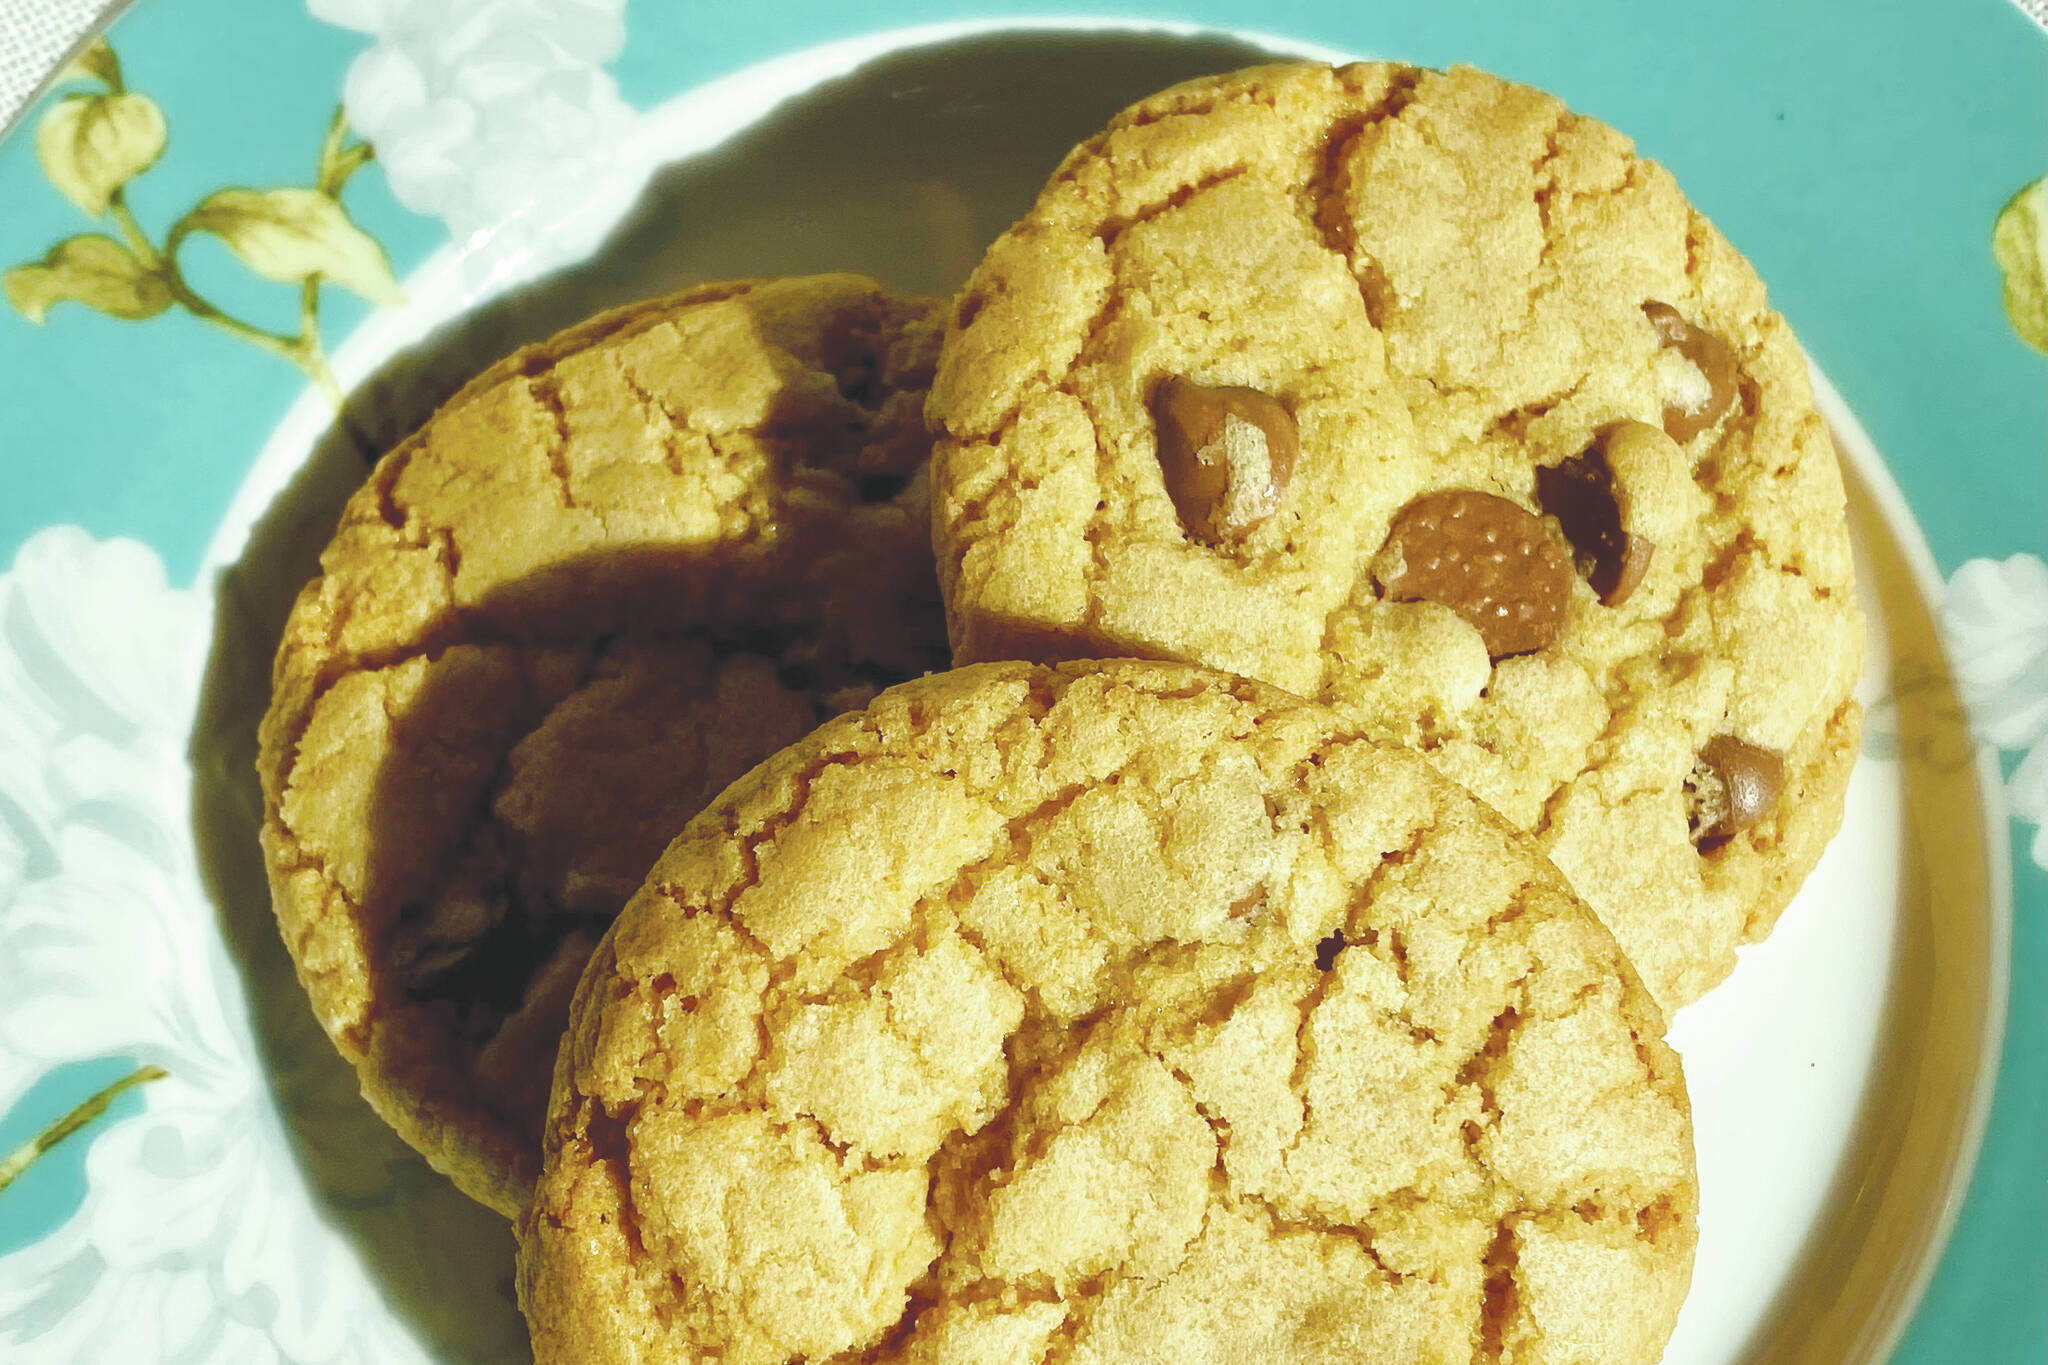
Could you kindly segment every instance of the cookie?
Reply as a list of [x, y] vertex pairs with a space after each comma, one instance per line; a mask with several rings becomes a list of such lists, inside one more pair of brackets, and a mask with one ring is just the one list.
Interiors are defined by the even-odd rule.
[[287, 623], [260, 737], [264, 849], [278, 921], [321, 1024], [359, 1073], [365, 1095], [403, 1137], [474, 1197], [510, 1215], [524, 1204], [536, 1173], [547, 1084], [571, 993], [589, 951], [677, 828], [733, 779], [836, 712], [864, 704], [880, 687], [946, 664], [943, 622], [931, 561], [922, 408], [940, 332], [930, 301], [893, 299], [865, 278], [832, 276], [708, 286], [612, 312], [512, 356], [475, 380], [383, 461], [354, 498]]
[[955, 307], [933, 392], [935, 541], [956, 661], [1131, 656], [1193, 661], [1262, 679], [1335, 705], [1366, 733], [1413, 747], [1529, 832], [1605, 919], [1667, 1010], [1698, 996], [1732, 970], [1736, 945], [1765, 936], [1838, 825], [1861, 717], [1851, 696], [1863, 650], [1838, 463], [1796, 340], [1741, 257], [1624, 136], [1541, 93], [1473, 71], [1366, 65], [1265, 67], [1175, 87], [1128, 110], [1062, 164], [1029, 214], [993, 245]]
[[731, 787], [672, 843], [592, 959], [555, 1072], [543, 1175], [520, 1231], [519, 1287], [540, 1365], [571, 1361], [1176, 1362], [1656, 1361], [1689, 1282], [1697, 1207], [1688, 1100], [1657, 1009], [1607, 932], [1523, 837], [1409, 751], [1356, 738], [1338, 714], [1259, 684], [1184, 665], [978, 666], [906, 684], [830, 723]]

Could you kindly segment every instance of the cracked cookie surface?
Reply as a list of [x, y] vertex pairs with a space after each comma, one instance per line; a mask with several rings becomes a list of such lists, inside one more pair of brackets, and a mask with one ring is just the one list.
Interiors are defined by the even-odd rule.
[[406, 1139], [474, 1196], [511, 1216], [524, 1204], [536, 1174], [547, 1082], [572, 991], [589, 951], [674, 832], [729, 782], [824, 719], [947, 661], [930, 551], [921, 408], [939, 332], [930, 301], [895, 299], [862, 277], [824, 277], [704, 286], [606, 314], [493, 366], [384, 459], [354, 498], [287, 624], [260, 744], [266, 861], [280, 926], [323, 1027], [358, 1070], [366, 1096]]
[[[1733, 968], [1736, 945], [1764, 937], [1838, 825], [1860, 720], [1851, 695], [1862, 652], [1839, 467], [1797, 343], [1745, 261], [1625, 137], [1540, 92], [1473, 71], [1363, 65], [1267, 67], [1179, 86], [1136, 105], [1068, 157], [1028, 215], [993, 245], [957, 304], [933, 392], [935, 536], [956, 661], [1126, 656], [1178, 659], [1232, 670], [1330, 701], [1379, 736], [1419, 748], [1541, 843], [1608, 923], [1667, 1010], [1698, 996]], [[1376, 563], [1403, 511], [1429, 495], [1482, 495], [1542, 515], [1538, 471], [1572, 462], [1583, 477], [1547, 533], [1579, 567], [1568, 596], [1493, 603], [1452, 581], [1437, 597], [1388, 591], [1401, 566]], [[1157, 395], [1172, 382], [1258, 391], [1292, 414], [1292, 481], [1268, 516], [1227, 544], [1192, 533], [1162, 468]], [[1787, 779], [1773, 810], [1730, 839], [1700, 840], [1687, 804], [1701, 750], [1719, 734], [1781, 755]], [[1481, 611], [1538, 616], [1541, 629], [1502, 644]], [[1621, 429], [1629, 458], [1582, 459]], [[1570, 545], [1562, 527], [1605, 530], [1599, 544]]]
[[556, 1067], [542, 1179], [520, 1226], [520, 1292], [540, 1365], [690, 1359], [880, 1363], [1656, 1361], [1689, 1282], [1697, 1210], [1688, 1101], [1656, 1007], [1608, 933], [1523, 837], [1409, 751], [1360, 738], [1337, 713], [1263, 685], [1183, 665], [1124, 663], [976, 666], [894, 688], [768, 761], [684, 828], [594, 954]]

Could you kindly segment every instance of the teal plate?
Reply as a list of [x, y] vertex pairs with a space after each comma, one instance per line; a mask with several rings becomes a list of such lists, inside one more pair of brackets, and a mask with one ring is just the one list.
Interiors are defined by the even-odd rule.
[[[253, 732], [279, 622], [349, 487], [439, 396], [513, 345], [617, 300], [717, 275], [856, 268], [912, 290], [953, 288], [1065, 148], [1138, 94], [1272, 51], [1470, 63], [1543, 87], [1632, 134], [1751, 259], [1808, 348], [1848, 471], [1862, 595], [1874, 627], [1867, 740], [1843, 832], [1771, 940], [1674, 1026], [1696, 1102], [1703, 1192], [1701, 1264], [1668, 1361], [2038, 1361], [2048, 1354], [2048, 1130], [2043, 808], [2048, 806], [2048, 428], [2040, 340], [2043, 34], [1996, 0], [1572, 6], [1195, 3], [1049, 20], [1012, 5], [764, 2], [732, 13], [613, 0], [310, 0], [308, 9], [217, 0], [141, 0], [0, 142], [0, 755], [0, 1354], [11, 1360], [522, 1360], [504, 1224], [454, 1193], [371, 1117], [311, 1017], [274, 933], [254, 845]], [[26, 1166], [7, 1156], [124, 1078], [134, 1080]]]

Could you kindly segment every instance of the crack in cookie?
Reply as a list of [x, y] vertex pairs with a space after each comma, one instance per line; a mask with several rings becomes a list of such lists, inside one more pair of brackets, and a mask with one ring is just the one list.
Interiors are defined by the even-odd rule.
[[947, 661], [929, 545], [921, 403], [934, 366], [940, 324], [931, 301], [897, 299], [857, 276], [705, 286], [614, 311], [514, 355], [475, 379], [378, 465], [353, 499], [287, 625], [261, 739], [265, 850], [280, 924], [318, 1015], [385, 1118], [471, 1194], [510, 1215], [524, 1204], [538, 1166], [538, 1128], [555, 1041], [579, 960], [672, 834], [726, 783], [827, 717]]
[[[1382, 739], [1412, 745], [1535, 835], [1620, 938], [1668, 1013], [1731, 971], [1737, 945], [1765, 935], [1840, 821], [1863, 645], [1839, 469], [1795, 340], [1744, 260], [1625, 137], [1539, 92], [1471, 70], [1295, 64], [1198, 80], [1142, 101], [1068, 156], [1024, 219], [990, 247], [953, 314], [933, 389], [935, 539], [955, 661], [1132, 657], [1189, 661], [1259, 678], [1332, 704]], [[1531, 549], [1569, 551], [1538, 499], [1537, 475], [1582, 453], [1624, 419], [1654, 429], [1615, 478], [1635, 535], [1658, 548], [1626, 596], [1545, 580], [1545, 622], [1490, 650], [1498, 616], [1530, 605], [1529, 594], [1392, 593], [1374, 570], [1402, 510], [1429, 496], [1498, 499], [1529, 515]], [[1299, 434], [1290, 481], [1223, 535], [1188, 507], [1152, 396], [1164, 382], [1259, 393], [1287, 412]], [[1704, 848], [1689, 837], [1684, 787], [1702, 743], [1722, 732], [1783, 758], [1787, 795], [1758, 822]], [[1735, 371], [1706, 378], [1668, 336]], [[1529, 575], [1506, 565], [1503, 590]]]
[[[1501, 1360], [1533, 1336], [1576, 1343], [1594, 1320], [1606, 1325], [1595, 1359], [1650, 1362], [1659, 1355], [1689, 1278], [1696, 1203], [1689, 1110], [1658, 1011], [1609, 935], [1522, 837], [1411, 754], [1354, 738], [1337, 712], [1204, 669], [1130, 663], [976, 666], [894, 688], [738, 781], [676, 839], [606, 939], [570, 1010], [534, 1206], [520, 1221], [520, 1290], [541, 1364], [673, 1356], [734, 1362], [980, 1362], [994, 1359]], [[623, 1132], [591, 1125], [632, 1105]]]

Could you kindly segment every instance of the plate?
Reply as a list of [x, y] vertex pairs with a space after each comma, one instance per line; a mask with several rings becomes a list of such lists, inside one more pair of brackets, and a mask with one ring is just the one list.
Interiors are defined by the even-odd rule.
[[[37, 289], [99, 292], [52, 309], [42, 332], [0, 312], [0, 408], [13, 416], [0, 476], [0, 752], [0, 1153], [138, 1065], [161, 1068], [0, 1193], [0, 1339], [15, 1360], [503, 1360], [523, 1357], [504, 1225], [452, 1192], [370, 1115], [312, 1020], [275, 934], [254, 842], [253, 733], [282, 616], [367, 463], [484, 364], [603, 306], [707, 277], [856, 268], [912, 291], [953, 288], [1068, 147], [1128, 100], [1179, 79], [1280, 53], [1477, 59], [1504, 34], [1307, 8], [1290, 36], [1106, 21], [1027, 25], [976, 18], [798, 46], [764, 20], [683, 61], [678, 18], [566, 3], [457, 7], [315, 1], [315, 13], [369, 33], [286, 15], [150, 0], [116, 26], [110, 48], [56, 97], [111, 128], [108, 156], [51, 173], [21, 132], [0, 146], [0, 263], [48, 261]], [[2041, 1279], [2041, 877], [2033, 857], [2009, 850], [2006, 780], [1993, 740], [2042, 770], [2048, 586], [2036, 512], [2002, 529], [1989, 492], [2040, 507], [2038, 366], [1999, 311], [1995, 267], [1969, 310], [1922, 309], [1931, 349], [1972, 361], [1974, 411], [1950, 411], [1944, 434], [1981, 451], [1975, 479], [1928, 480], [1922, 433], [1894, 419], [1886, 350], [1796, 306], [1834, 283], [1827, 260], [1772, 262], [1712, 195], [1727, 142], [1671, 136], [1669, 109], [1607, 110], [1615, 89], [1557, 58], [1492, 63], [1638, 131], [1746, 249], [1849, 399], [1815, 374], [1847, 470], [1861, 594], [1873, 625], [1866, 740], [1841, 834], [1768, 943], [1749, 950], [1731, 981], [1675, 1020], [1697, 1117], [1704, 1212], [1695, 1284], [1667, 1362], [1940, 1360], [1961, 1343], [2001, 1361], [2041, 1340], [2037, 1293], [1972, 1297], [1987, 1264], [2008, 1289]], [[117, 256], [145, 260], [187, 206], [180, 285], [222, 319], [160, 296]], [[1848, 175], [1820, 176], [1784, 213], [1849, 212]], [[2000, 204], [2040, 167], [2032, 154], [1966, 224], [1987, 245]], [[293, 273], [310, 260], [332, 279], [307, 314]], [[1962, 1227], [1920, 1320], [1895, 1352], [1959, 1216]], [[1935, 260], [1911, 276], [1930, 296], [1958, 286]], [[48, 256], [58, 240], [94, 231], [116, 245]], [[1764, 139], [1755, 178], [1775, 184], [1785, 152]], [[1994, 1137], [1976, 1196], [1964, 1201], [1987, 1122]], [[171, 136], [158, 162], [149, 114], [126, 96], [145, 96]], [[273, 189], [329, 184], [332, 209]], [[2039, 44], [2014, 14], [1984, 34]], [[1674, 89], [1712, 76], [1679, 62]], [[1652, 50], [1653, 24], [1617, 46]], [[344, 90], [351, 124], [326, 122]], [[2008, 975], [2022, 1008], [2006, 1029]]]

